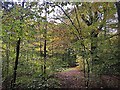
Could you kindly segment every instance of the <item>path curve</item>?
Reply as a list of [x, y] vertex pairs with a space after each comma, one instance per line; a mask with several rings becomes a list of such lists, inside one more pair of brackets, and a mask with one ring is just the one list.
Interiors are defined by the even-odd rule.
[[[83, 72], [78, 70], [79, 69], [74, 68], [70, 68], [70, 70], [57, 73], [55, 76], [61, 83], [60, 87], [63, 88], [85, 88], [84, 74]], [[105, 87], [110, 88], [120, 88], [120, 77], [117, 77], [117, 78], [104, 75], [100, 78], [93, 77], [90, 82], [90, 87], [93, 88], [107, 88]]]

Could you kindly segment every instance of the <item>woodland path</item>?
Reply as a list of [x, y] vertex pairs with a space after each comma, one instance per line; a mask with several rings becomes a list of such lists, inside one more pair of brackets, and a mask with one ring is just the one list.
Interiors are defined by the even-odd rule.
[[[85, 89], [84, 74], [83, 72], [78, 70], [79, 69], [73, 68], [69, 68], [69, 69], [62, 72], [57, 73], [56, 76], [58, 79], [58, 81], [59, 79], [61, 84], [60, 87], [63, 88], [80, 88]], [[100, 76], [102, 77], [100, 78], [93, 76], [92, 77], [91, 79], [90, 77], [90, 85], [89, 83], [90, 88], [109, 88], [114, 89], [115, 87], [115, 90], [118, 89], [116, 90], [120, 90], [120, 77], [111, 76], [103, 75], [104, 76]]]

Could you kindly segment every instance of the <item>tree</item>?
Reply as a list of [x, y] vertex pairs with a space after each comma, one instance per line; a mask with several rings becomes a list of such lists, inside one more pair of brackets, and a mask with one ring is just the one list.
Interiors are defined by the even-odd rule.
[[[114, 9], [114, 3], [72, 3], [72, 5], [70, 5], [74, 7], [75, 8], [70, 8], [70, 11], [69, 9], [65, 10], [66, 9], [62, 8], [63, 6], [68, 4], [70, 3], [59, 3], [59, 6], [57, 3], [56, 6], [59, 7], [64, 14], [62, 17], [64, 17], [64, 20], [62, 22], [68, 26], [74, 27], [68, 31], [73, 33], [71, 34], [74, 34], [76, 38], [76, 41], [80, 42], [78, 46], [81, 46], [80, 51], [82, 52], [80, 52], [84, 59], [83, 58], [85, 64], [84, 65], [84, 69], [86, 64], [87, 65], [87, 69], [86, 67], [88, 80], [89, 82], [89, 77], [90, 72], [94, 71], [94, 62], [99, 62], [101, 57], [100, 55], [99, 57], [99, 47], [98, 45], [100, 44], [98, 40], [99, 40], [103, 37], [99, 36], [102, 34], [103, 35], [104, 33], [105, 37], [104, 39], [105, 41], [107, 36], [108, 37], [114, 33], [110, 33], [110, 29], [114, 28], [109, 25], [113, 25], [109, 23], [110, 19], [114, 17], [115, 10]], [[113, 12], [108, 12], [111, 10], [113, 10]], [[60, 17], [57, 18], [60, 20]], [[107, 13], [111, 13], [111, 15], [109, 14]], [[88, 87], [88, 83], [87, 81], [87, 85]], [[69, 13], [70, 12], [72, 13]], [[84, 70], [85, 72], [85, 69]]]
[[[117, 31], [119, 35], [118, 36], [118, 50], [119, 50], [120, 50], [119, 46], [120, 48], [120, 2], [116, 2], [116, 5], [118, 17], [118, 30]], [[118, 51], [118, 60], [120, 59], [120, 54], [119, 56], [120, 52]]]
[[[18, 36], [18, 40], [16, 46], [16, 57], [14, 69], [13, 78], [13, 84], [12, 89], [14, 89], [16, 84], [17, 71], [19, 58], [20, 46], [21, 40], [21, 36]], [[22, 23], [23, 19], [22, 14], [20, 17], [20, 20]], [[20, 30], [21, 28], [20, 33], [23, 33], [22, 32], [22, 27], [20, 25]], [[24, 2], [22, 2], [22, 8], [24, 8]], [[20, 35], [21, 35], [22, 34], [20, 34]]]

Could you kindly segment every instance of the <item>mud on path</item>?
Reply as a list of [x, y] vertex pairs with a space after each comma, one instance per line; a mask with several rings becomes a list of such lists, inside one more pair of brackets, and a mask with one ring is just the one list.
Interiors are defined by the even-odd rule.
[[[78, 70], [79, 69], [73, 68], [69, 68], [71, 69], [61, 72], [57, 73], [55, 76], [60, 82], [61, 83], [60, 87], [63, 88], [86, 88], [85, 83], [84, 73], [83, 72]], [[103, 75], [101, 77], [91, 76], [89, 86], [91, 88], [114, 88], [118, 90], [119, 88], [120, 90], [120, 77], [111, 76]]]

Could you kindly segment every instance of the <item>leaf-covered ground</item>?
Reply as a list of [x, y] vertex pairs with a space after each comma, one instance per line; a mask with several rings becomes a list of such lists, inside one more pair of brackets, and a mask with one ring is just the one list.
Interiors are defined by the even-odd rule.
[[[84, 76], [83, 72], [78, 70], [79, 69], [73, 68], [71, 68], [67, 70], [62, 72], [57, 73], [56, 76], [58, 79], [58, 81], [59, 79], [61, 84], [60, 87], [63, 88], [83, 88], [81, 89], [87, 88], [85, 85]], [[102, 75], [101, 77], [97, 77], [93, 75], [91, 75], [89, 86], [89, 88], [105, 88], [116, 89], [120, 89], [120, 77], [118, 76], [112, 76]]]

